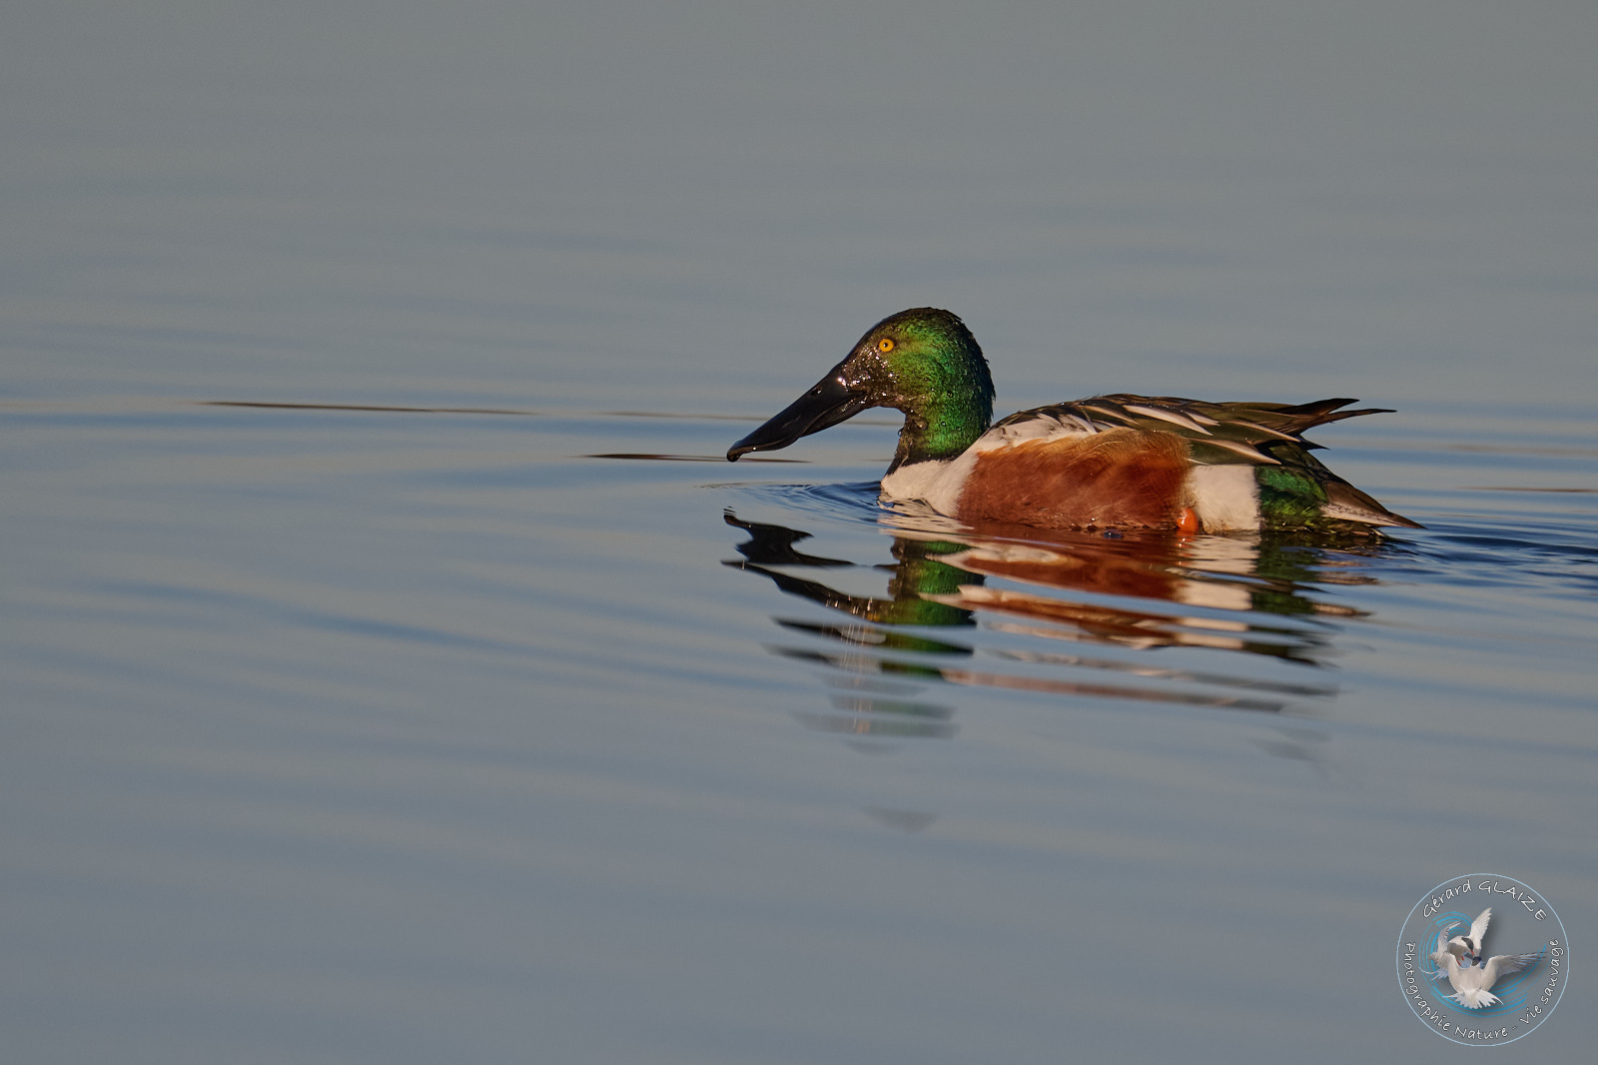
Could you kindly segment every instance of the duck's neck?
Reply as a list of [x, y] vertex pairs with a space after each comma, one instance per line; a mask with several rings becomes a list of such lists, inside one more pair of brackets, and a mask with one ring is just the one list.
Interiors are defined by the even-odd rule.
[[948, 461], [961, 454], [987, 430], [991, 416], [991, 385], [988, 390], [972, 389], [930, 400], [926, 399], [904, 406], [905, 422], [900, 431], [896, 453], [888, 471], [892, 472], [904, 465], [928, 461]]

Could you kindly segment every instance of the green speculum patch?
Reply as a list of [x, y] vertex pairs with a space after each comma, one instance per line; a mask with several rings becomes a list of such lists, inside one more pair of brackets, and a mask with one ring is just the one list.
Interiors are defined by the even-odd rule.
[[1327, 495], [1322, 485], [1309, 472], [1281, 466], [1262, 466], [1256, 470], [1261, 514], [1268, 523], [1277, 524], [1311, 525], [1323, 520], [1322, 506], [1327, 502]]

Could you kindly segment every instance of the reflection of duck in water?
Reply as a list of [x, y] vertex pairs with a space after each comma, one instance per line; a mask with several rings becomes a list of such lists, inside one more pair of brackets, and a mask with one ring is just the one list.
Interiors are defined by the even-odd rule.
[[[948, 535], [895, 535], [886, 597], [845, 593], [822, 577], [797, 573], [858, 568], [846, 560], [813, 556], [795, 548], [809, 534], [775, 525], [746, 522], [728, 512], [726, 522], [750, 534], [731, 566], [770, 578], [784, 591], [857, 619], [839, 624], [778, 617], [778, 625], [848, 646], [846, 653], [794, 646], [773, 648], [784, 655], [823, 662], [849, 671], [924, 677], [955, 683], [1258, 710], [1279, 710], [1283, 703], [1272, 696], [1318, 697], [1336, 690], [1322, 685], [1159, 666], [1144, 658], [1123, 659], [1040, 649], [1035, 640], [1110, 645], [1138, 653], [1162, 647], [1209, 648], [1315, 666], [1326, 653], [1330, 633], [1320, 621], [1287, 621], [1294, 616], [1346, 613], [1309, 598], [1299, 581], [1316, 579], [1315, 553], [1299, 547], [1279, 552], [1240, 540], [1226, 542], [1238, 550], [1223, 573], [1213, 558], [1206, 573], [1193, 567], [1194, 545], [1169, 534], [1109, 540], [1084, 534], [1059, 534], [1058, 542], [1021, 544]], [[973, 668], [977, 648], [953, 633], [930, 635], [926, 627], [972, 628], [980, 614], [989, 631], [1023, 638], [988, 647], [984, 657], [1010, 664], [1004, 671]], [[1210, 609], [1222, 600], [1241, 599], [1226, 610], [1187, 611], [1197, 599]], [[1162, 611], [1162, 601], [1185, 609]], [[1204, 592], [1206, 583], [1225, 592]]]
[[[1267, 634], [1271, 646], [1262, 652], [1289, 658], [1322, 645], [1319, 630], [1290, 631], [1256, 615], [1350, 617], [1361, 612], [1309, 594], [1315, 585], [1366, 582], [1347, 562], [1358, 555], [1341, 552], [1329, 564], [1327, 551], [1286, 538], [1183, 537], [1157, 532], [1113, 537], [1057, 530], [1046, 540], [1019, 541], [979, 537], [954, 531], [920, 532], [911, 521], [895, 519], [889, 599], [846, 596], [817, 581], [796, 576], [791, 570], [848, 568], [855, 563], [805, 554], [793, 546], [811, 534], [777, 525], [745, 522], [729, 511], [725, 522], [750, 533], [739, 568], [765, 573], [785, 590], [869, 620], [898, 624], [970, 625], [972, 611], [987, 611], [1075, 625], [1106, 640], [1136, 645], [1199, 644], [1249, 650], [1226, 635]], [[1106, 602], [1107, 596], [1221, 611], [1211, 617], [1177, 617], [1151, 606]]]
[[1502, 978], [1526, 969], [1542, 958], [1540, 953], [1495, 956], [1481, 959], [1482, 941], [1492, 912], [1488, 908], [1473, 921], [1469, 936], [1448, 936], [1448, 927], [1439, 933], [1435, 950], [1431, 956], [1437, 967], [1435, 978], [1447, 978], [1456, 993], [1449, 997], [1471, 1010], [1497, 1005], [1501, 999], [1490, 990]]
[[784, 591], [864, 620], [888, 624], [947, 627], [973, 625], [971, 611], [943, 598], [956, 595], [962, 587], [981, 583], [982, 577], [946, 562], [946, 557], [963, 549], [961, 544], [932, 539], [895, 539], [892, 550], [895, 561], [891, 569], [886, 598], [859, 596], [838, 591], [823, 582], [791, 575], [783, 570], [798, 568], [832, 569], [853, 567], [852, 562], [806, 554], [794, 546], [812, 534], [778, 525], [746, 522], [730, 512], [724, 514], [725, 523], [748, 532], [750, 539], [737, 547], [744, 560], [727, 564], [769, 577]]
[[1308, 404], [1218, 403], [1127, 395], [1106, 396], [1019, 412], [989, 427], [994, 390], [986, 361], [969, 329], [949, 311], [921, 307], [894, 315], [872, 327], [844, 360], [799, 399], [728, 449], [729, 461], [751, 452], [782, 448], [874, 406], [894, 407], [906, 414], [894, 459], [880, 486], [885, 500], [917, 504], [975, 526], [1016, 525], [1038, 528], [1161, 528], [1189, 532], [1276, 528], [1414, 526], [1316, 461], [1302, 433], [1318, 425], [1376, 410], [1339, 411], [1353, 400], [1331, 399]]

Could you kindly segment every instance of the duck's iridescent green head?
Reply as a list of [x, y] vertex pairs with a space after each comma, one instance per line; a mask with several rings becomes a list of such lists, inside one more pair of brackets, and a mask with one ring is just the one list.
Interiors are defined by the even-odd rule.
[[972, 334], [955, 314], [942, 309], [918, 308], [900, 312], [878, 323], [862, 337], [849, 355], [800, 398], [728, 449], [729, 462], [753, 451], [780, 449], [872, 407], [892, 407], [906, 415], [891, 471], [908, 462], [951, 458], [966, 450], [989, 425], [994, 391], [988, 366]]

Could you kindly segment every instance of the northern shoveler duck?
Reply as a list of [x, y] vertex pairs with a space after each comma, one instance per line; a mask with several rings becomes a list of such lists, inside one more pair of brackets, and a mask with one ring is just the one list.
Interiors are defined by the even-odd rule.
[[1246, 402], [1220, 402], [1115, 394], [1021, 411], [990, 425], [994, 389], [986, 360], [970, 330], [950, 311], [921, 307], [892, 315], [870, 329], [847, 356], [807, 393], [727, 450], [729, 462], [755, 451], [779, 449], [875, 406], [896, 408], [905, 414], [894, 458], [880, 485], [883, 499], [925, 506], [969, 525], [1002, 524], [1061, 529], [1164, 528], [1186, 532], [1367, 526], [1417, 526], [1337, 476], [1309, 453], [1316, 446], [1301, 435], [1317, 425], [1382, 410], [1342, 410], [1355, 400], [1336, 398], [1298, 405]]

